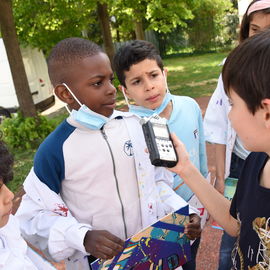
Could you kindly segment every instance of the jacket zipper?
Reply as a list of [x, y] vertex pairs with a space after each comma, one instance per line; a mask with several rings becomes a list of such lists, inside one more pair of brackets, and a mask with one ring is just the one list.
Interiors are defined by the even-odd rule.
[[107, 136], [104, 130], [104, 125], [101, 129], [101, 132], [104, 139], [105, 140], [110, 152], [112, 160], [113, 166], [113, 170], [116, 186], [119, 199], [121, 206], [122, 219], [123, 221], [125, 235], [125, 239], [127, 239], [127, 228], [125, 218], [124, 208], [122, 200], [120, 193], [118, 181], [116, 174], [116, 171], [114, 157], [112, 151], [112, 150], [108, 141]]

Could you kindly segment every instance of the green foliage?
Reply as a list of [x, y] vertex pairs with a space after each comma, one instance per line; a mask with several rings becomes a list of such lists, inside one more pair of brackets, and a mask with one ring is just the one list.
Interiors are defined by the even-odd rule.
[[180, 0], [176, 1], [166, 0], [160, 0], [158, 1], [149, 1], [147, 8], [146, 18], [149, 24], [147, 29], [151, 29], [161, 33], [168, 33], [177, 28], [177, 26], [185, 27], [187, 26], [186, 21], [193, 18], [192, 9], [196, 1], [190, 0]]
[[53, 121], [49, 121], [46, 117], [39, 115], [36, 117], [23, 117], [21, 113], [18, 113], [17, 116], [13, 116], [12, 118], [5, 118], [1, 124], [0, 129], [3, 133], [5, 142], [11, 147], [15, 149], [35, 149], [50, 132], [55, 128], [55, 124]]
[[95, 22], [97, 18], [89, 16], [96, 7], [96, 1], [79, 0], [81, 1], [71, 0], [26, 0], [22, 1], [18, 0], [13, 0], [13, 11], [16, 23], [17, 33], [21, 44], [39, 48], [47, 52], [59, 41], [65, 38], [73, 36], [83, 37], [82, 31], [87, 29], [88, 25]]
[[179, 26], [177, 28], [168, 33], [156, 33], [159, 45], [159, 51], [162, 57], [164, 57], [173, 52], [178, 52], [182, 49], [187, 47], [188, 42], [188, 38], [186, 33], [183, 27]]
[[[33, 164], [33, 161], [34, 155], [36, 151], [36, 147], [33, 147], [33, 149], [17, 149], [11, 148], [12, 154], [13, 152], [15, 162], [14, 165], [14, 176], [13, 180], [8, 183], [8, 187], [14, 192], [18, 192], [19, 191], [22, 184], [30, 170]], [[46, 121], [49, 121], [53, 126], [53, 127], [58, 125], [67, 117], [67, 113], [62, 110], [58, 112], [52, 113], [52, 114], [45, 117], [49, 120]]]
[[179, 0], [175, 1], [167, 0], [118, 0], [111, 2], [110, 9], [111, 7], [111, 15], [114, 15], [115, 21], [113, 24], [118, 35], [117, 37], [117, 41], [123, 41], [134, 38], [133, 34], [134, 30], [134, 25], [135, 21], [139, 21], [143, 22], [144, 30], [153, 30], [159, 33], [169, 33], [173, 30], [180, 26], [185, 27], [187, 26], [186, 21], [193, 18], [192, 9], [195, 5], [198, 0]]
[[[225, 44], [231, 41], [235, 38], [235, 34], [229, 35], [232, 28], [236, 29], [236, 24], [231, 22], [228, 16], [232, 16], [235, 17], [236, 13], [234, 9], [230, 0], [205, 0], [203, 1], [198, 1], [196, 6], [193, 11], [194, 19], [189, 21], [188, 26], [189, 24], [188, 31], [190, 45], [194, 47], [195, 50], [200, 51], [207, 51], [216, 47], [219, 45]], [[225, 31], [224, 29], [229, 26], [230, 24], [230, 31]], [[235, 21], [235, 18], [232, 20]]]
[[231, 8], [221, 20], [221, 25], [224, 26], [220, 28], [220, 32], [216, 39], [217, 45], [220, 47], [232, 46], [231, 45], [235, 46], [235, 43], [238, 39], [238, 35], [237, 28], [239, 24], [239, 20], [238, 13], [237, 9]]
[[68, 0], [13, 0], [13, 10], [20, 42], [23, 45], [30, 45], [41, 49], [47, 53], [56, 43], [65, 38], [73, 36], [86, 37], [102, 46], [102, 36], [100, 26], [98, 22], [96, 9], [98, 2], [106, 3], [110, 14], [113, 40], [118, 42], [135, 39], [135, 25], [141, 29], [139, 25], [143, 25], [143, 30], [152, 30], [158, 33], [162, 55], [168, 51], [174, 51], [187, 45], [188, 40], [193, 48], [198, 51], [208, 51], [218, 46], [229, 45], [234, 40], [236, 35], [237, 15], [236, 11], [232, 7], [231, 0], [178, 0], [176, 1], [166, 0]]

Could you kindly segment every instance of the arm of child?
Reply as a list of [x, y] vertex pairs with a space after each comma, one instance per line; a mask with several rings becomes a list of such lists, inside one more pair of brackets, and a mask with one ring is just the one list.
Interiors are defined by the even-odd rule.
[[216, 175], [215, 188], [222, 194], [224, 194], [225, 182], [224, 184], [225, 166], [225, 159], [226, 149], [226, 145], [222, 144], [215, 144], [215, 151]]
[[209, 212], [212, 217], [226, 230], [226, 232], [233, 236], [238, 236], [239, 226], [237, 220], [232, 217], [229, 212], [230, 208], [230, 201], [228, 200], [221, 194], [210, 184], [207, 181], [200, 173], [192, 163], [189, 159], [188, 154], [183, 144], [177, 137], [175, 134], [172, 134], [172, 138], [174, 142], [178, 156], [179, 161], [176, 166], [169, 169], [178, 174], [193, 191], [201, 202]]
[[92, 229], [90, 225], [86, 224], [80, 223], [74, 218], [60, 196], [51, 190], [43, 183], [38, 179], [33, 170], [31, 170], [24, 183], [24, 189], [26, 193], [23, 197], [20, 205], [15, 215], [19, 218], [21, 231], [26, 240], [41, 250], [45, 252], [46, 255], [51, 256], [55, 261], [60, 261], [74, 255], [77, 249], [87, 255], [83, 243], [86, 232]]
[[[45, 252], [47, 256], [51, 257], [56, 261], [60, 261], [68, 258], [74, 255], [76, 256], [76, 252], [79, 251], [86, 255], [90, 252], [88, 235], [92, 228], [89, 224], [80, 223], [74, 218], [60, 196], [51, 190], [43, 183], [38, 179], [33, 170], [32, 169], [24, 183], [24, 188], [26, 193], [23, 197], [22, 201], [16, 215], [19, 218], [21, 230], [24, 237], [34, 246]], [[104, 235], [111, 235], [108, 237], [113, 239], [117, 244], [123, 240], [117, 239], [108, 232]], [[94, 242], [90, 244], [96, 245], [96, 243]], [[120, 249], [117, 247], [116, 251]]]

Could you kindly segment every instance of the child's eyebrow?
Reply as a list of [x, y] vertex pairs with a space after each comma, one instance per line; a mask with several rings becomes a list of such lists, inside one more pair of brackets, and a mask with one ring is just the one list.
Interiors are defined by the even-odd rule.
[[[130, 78], [129, 80], [131, 81], [132, 80], [137, 79], [141, 77], [141, 74], [137, 75], [135, 75], [135, 76]], [[160, 69], [156, 69], [152, 70], [148, 72], [145, 73], [147, 74], [151, 74], [158, 71]]]
[[250, 26], [259, 28], [261, 27], [256, 24], [252, 23], [251, 23]]
[[98, 79], [101, 78], [111, 77], [115, 75], [112, 73], [110, 74], [106, 75], [108, 74], [104, 75], [106, 74], [96, 74], [89, 77], [89, 80], [97, 79], [98, 77]]
[[100, 75], [96, 74], [98, 75], [89, 76], [90, 79], [98, 78], [102, 78], [106, 76], [104, 75]]

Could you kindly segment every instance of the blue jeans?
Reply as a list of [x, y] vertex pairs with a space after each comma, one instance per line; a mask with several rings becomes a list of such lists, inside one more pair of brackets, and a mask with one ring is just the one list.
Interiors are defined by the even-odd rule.
[[[224, 231], [221, 241], [220, 249], [219, 254], [219, 265], [218, 270], [230, 270], [232, 267], [231, 253], [235, 243], [237, 239], [237, 237], [232, 237], [229, 235]], [[230, 177], [237, 178], [238, 180], [243, 164], [244, 164], [244, 160], [240, 158], [232, 152], [231, 164], [230, 171]]]
[[229, 270], [232, 268], [232, 264], [231, 253], [235, 243], [237, 239], [237, 237], [232, 237], [229, 235], [224, 231], [223, 234], [221, 241], [221, 244], [219, 254], [219, 265], [218, 270]]
[[200, 242], [200, 238], [197, 238], [193, 243], [191, 247], [191, 259], [190, 261], [186, 263], [182, 266], [183, 270], [196, 270], [196, 256], [197, 252]]

